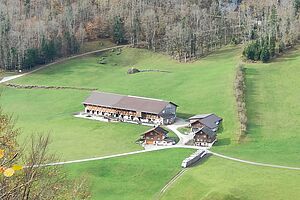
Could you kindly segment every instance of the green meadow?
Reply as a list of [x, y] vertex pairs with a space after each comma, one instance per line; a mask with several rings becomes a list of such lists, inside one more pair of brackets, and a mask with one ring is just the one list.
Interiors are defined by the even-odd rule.
[[89, 183], [91, 188], [92, 199], [108, 199], [129, 199], [127, 200], [135, 199], [139, 200], [154, 199], [159, 197], [159, 192], [164, 186], [175, 174], [179, 172], [181, 163], [183, 159], [191, 154], [194, 150], [186, 149], [171, 149], [167, 150], [164, 150], [116, 158], [104, 160], [83, 163], [68, 165], [65, 168], [72, 178], [73, 177], [84, 176], [91, 180]]
[[299, 171], [294, 171], [261, 167], [225, 160], [212, 156], [204, 163], [190, 169], [176, 182], [172, 185], [162, 198], [163, 200], [184, 199], [190, 200], [194, 199], [209, 200], [265, 200], [270, 199], [277, 200], [281, 199], [298, 200], [300, 195], [299, 187], [300, 173]]
[[[234, 144], [237, 126], [232, 85], [239, 49], [235, 48], [228, 48], [221, 50], [217, 53], [199, 61], [185, 64], [177, 62], [166, 56], [148, 51], [139, 49], [125, 48], [119, 56], [114, 52], [109, 52], [107, 56], [107, 64], [98, 64], [96, 59], [104, 55], [83, 57], [58, 64], [12, 81], [19, 84], [26, 84], [56, 86], [70, 86], [96, 88], [101, 91], [110, 92], [156, 98], [173, 101], [179, 105], [178, 113], [179, 117], [186, 117], [201, 113], [214, 112], [225, 118], [224, 125], [224, 131], [219, 139], [219, 145], [227, 144], [231, 139]], [[83, 110], [82, 103], [90, 92], [75, 90], [25, 90], [5, 88], [1, 100], [1, 105], [4, 110], [14, 114], [18, 119], [18, 124], [22, 129], [24, 133], [22, 137], [26, 137], [32, 132], [51, 132], [53, 150], [59, 152], [63, 159], [74, 159], [126, 152], [141, 149], [134, 142], [148, 127], [125, 124], [112, 124], [76, 118], [72, 114]], [[158, 69], [167, 71], [170, 73], [161, 73], [153, 72], [128, 75], [127, 70], [133, 66], [142, 69]]]
[[[246, 99], [249, 124], [248, 136], [241, 144], [237, 140], [238, 124], [233, 86], [236, 67], [240, 60], [241, 51], [239, 47], [226, 47], [198, 61], [190, 63], [179, 63], [162, 54], [155, 53], [142, 49], [124, 48], [121, 53], [114, 52], [84, 57], [60, 63], [12, 81], [12, 83], [54, 86], [67, 86], [95, 88], [101, 91], [163, 99], [172, 101], [179, 105], [178, 116], [183, 118], [202, 113], [215, 113], [224, 119], [223, 130], [218, 136], [218, 142], [211, 150], [230, 156], [252, 161], [300, 167], [299, 129], [300, 111], [299, 75], [300, 51], [296, 49], [268, 64], [246, 64]], [[143, 149], [134, 142], [148, 127], [122, 123], [106, 123], [72, 117], [73, 114], [83, 110], [82, 103], [90, 92], [77, 90], [14, 89], [3, 86], [0, 104], [4, 111], [14, 115], [17, 127], [23, 130], [19, 140], [25, 143], [32, 133], [51, 134], [50, 150], [58, 154], [62, 160], [68, 160], [108, 155], [133, 151]], [[217, 158], [212, 156], [200, 164], [188, 170], [161, 198], [166, 199], [214, 199], [218, 200], [233, 199], [299, 199], [299, 192], [296, 187], [300, 180], [299, 172], [248, 165]], [[173, 149], [105, 160], [67, 165], [66, 169], [70, 177], [82, 174], [90, 179], [92, 199], [156, 199], [160, 190], [180, 169], [180, 163], [193, 150]], [[160, 69], [168, 72], [146, 72], [130, 75], [126, 71], [132, 67], [143, 69]], [[107, 64], [98, 64], [97, 59], [104, 56]]]

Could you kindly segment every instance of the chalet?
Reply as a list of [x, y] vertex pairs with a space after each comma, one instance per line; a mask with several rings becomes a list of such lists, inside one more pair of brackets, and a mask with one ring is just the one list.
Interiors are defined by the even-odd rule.
[[190, 118], [189, 119], [191, 130], [192, 132], [196, 132], [204, 127], [207, 127], [213, 131], [217, 131], [221, 122], [223, 121], [223, 119], [219, 117], [214, 114], [200, 114], [202, 115], [197, 115]]
[[203, 129], [198, 130], [195, 134], [194, 138], [194, 142], [195, 146], [201, 146], [206, 147], [211, 145], [217, 140], [216, 135], [216, 133], [210, 129], [206, 127], [201, 128]]
[[85, 113], [90, 115], [101, 116], [109, 118], [116, 119], [120, 121], [134, 121], [140, 123], [147, 123], [159, 125], [162, 124], [171, 124], [175, 122], [177, 105], [171, 102], [161, 100], [142, 97], [130, 96], [108, 93], [94, 91], [83, 103], [85, 109]]
[[168, 131], [164, 129], [159, 126], [158, 126], [149, 130], [142, 134], [141, 133], [141, 138], [137, 141], [140, 143], [144, 145], [173, 145], [174, 143], [174, 141], [170, 139], [168, 139]]

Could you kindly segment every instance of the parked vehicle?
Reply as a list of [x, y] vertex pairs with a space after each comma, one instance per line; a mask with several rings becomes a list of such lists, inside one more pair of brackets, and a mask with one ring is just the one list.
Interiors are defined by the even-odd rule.
[[204, 157], [207, 153], [207, 151], [205, 150], [198, 150], [189, 157], [184, 160], [183, 161], [181, 166], [184, 168], [186, 168], [194, 164]]

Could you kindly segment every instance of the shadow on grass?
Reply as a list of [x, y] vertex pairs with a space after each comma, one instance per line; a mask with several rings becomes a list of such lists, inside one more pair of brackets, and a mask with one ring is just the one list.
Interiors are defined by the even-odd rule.
[[260, 95], [258, 90], [257, 83], [258, 80], [260, 75], [259, 71], [256, 69], [251, 68], [247, 68], [246, 71], [246, 81], [245, 79], [246, 85], [246, 92], [245, 90], [246, 96], [246, 102], [247, 112], [248, 122], [247, 127], [248, 131], [247, 132], [248, 134], [254, 132], [261, 132], [261, 127], [259, 123], [260, 122], [262, 117], [260, 112], [259, 107], [261, 107], [263, 103], [259, 100]]
[[223, 139], [218, 139], [218, 141], [213, 145], [216, 146], [226, 146], [231, 144], [231, 139], [229, 138], [221, 138]]
[[202, 165], [208, 161], [208, 159], [213, 155], [211, 154], [206, 154], [204, 157], [195, 163], [189, 166], [188, 168], [196, 167]]
[[279, 57], [271, 61], [271, 63], [278, 63], [288, 61], [296, 60], [300, 55], [298, 51], [299, 51], [299, 49], [295, 47], [293, 48], [289, 50], [288, 50], [281, 55], [279, 55]]

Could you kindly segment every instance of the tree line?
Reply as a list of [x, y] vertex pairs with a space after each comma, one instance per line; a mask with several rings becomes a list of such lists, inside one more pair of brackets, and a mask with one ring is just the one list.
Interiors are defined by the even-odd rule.
[[231, 43], [236, 44], [252, 41], [249, 45], [260, 44], [254, 48], [250, 47], [245, 52], [245, 56], [251, 58], [248, 53], [253, 54], [252, 49], [259, 49], [254, 59], [268, 58], [268, 52], [271, 56], [275, 52], [293, 45], [299, 36], [299, 11], [300, 5], [299, 0], [272, 0], [260, 1], [256, 0], [236, 1], [236, 6], [230, 6], [232, 1], [210, 0], [174, 0], [170, 1], [158, 0], [87, 0], [83, 1], [73, 0], [56, 0], [48, 1], [26, 0], [2, 0], [0, 4], [0, 66], [7, 70], [22, 69], [49, 62], [57, 58], [77, 53], [81, 44], [86, 41], [110, 37], [118, 44], [126, 43], [137, 44], [141, 42], [146, 42], [146, 47], [154, 51], [161, 51], [167, 53], [175, 59], [182, 61], [188, 61], [205, 55], [223, 46]]
[[236, 71], [236, 75], [234, 84], [235, 96], [236, 101], [237, 105], [237, 110], [240, 127], [239, 138], [240, 141], [246, 135], [247, 131], [247, 124], [248, 122], [246, 104], [245, 93], [246, 88], [245, 77], [245, 68], [242, 64], [238, 64]]
[[253, 20], [250, 22], [251, 26], [248, 26], [248, 32], [250, 37], [250, 41], [245, 47], [243, 54], [246, 58], [255, 61], [259, 61], [267, 62], [277, 54], [281, 54], [284, 50], [293, 46], [298, 42], [300, 30], [299, 17], [300, 0], [281, 0], [279, 1], [265, 1], [254, 3], [250, 1], [245, 1], [244, 5], [249, 8], [245, 10], [251, 10], [252, 12], [248, 11], [246, 15], [250, 15]]

